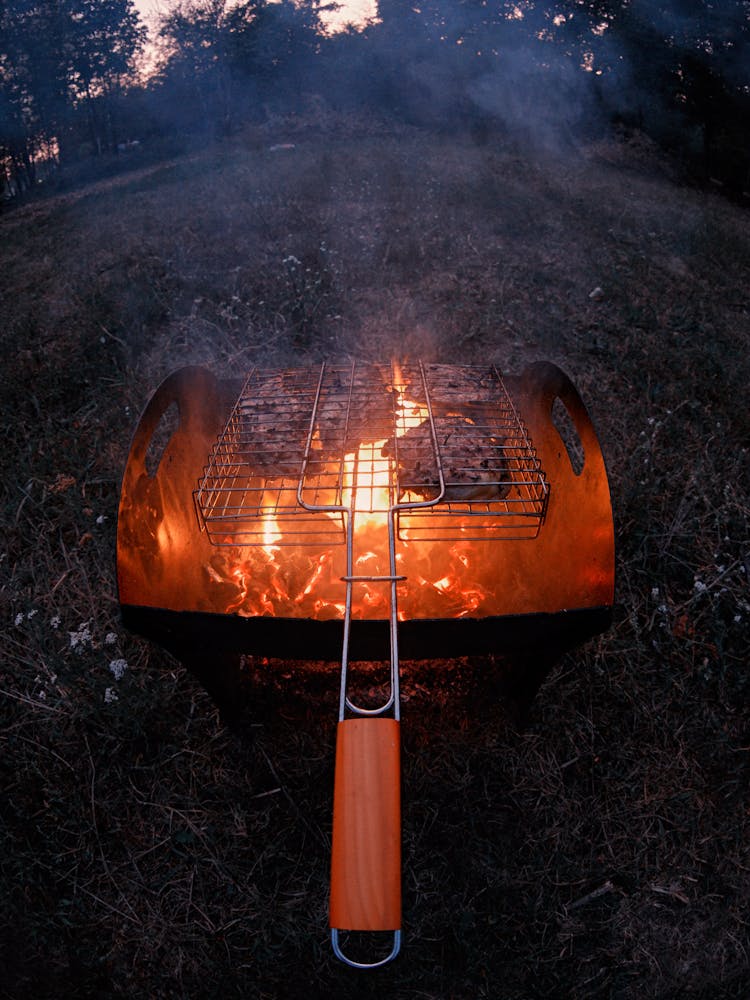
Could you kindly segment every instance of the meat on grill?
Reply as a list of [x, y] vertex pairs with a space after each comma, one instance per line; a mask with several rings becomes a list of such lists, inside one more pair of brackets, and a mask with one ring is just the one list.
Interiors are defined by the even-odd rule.
[[300, 406], [294, 407], [282, 399], [278, 401], [264, 400], [259, 407], [254, 401], [242, 401], [239, 406], [241, 439], [234, 446], [248, 449], [248, 462], [254, 474], [275, 477], [299, 477], [310, 422], [309, 409]]
[[[510, 492], [511, 478], [501, 438], [489, 434], [467, 417], [453, 416], [436, 422], [437, 440], [445, 486], [443, 500], [459, 502], [480, 501], [489, 502], [501, 500]], [[408, 491], [428, 501], [439, 496], [439, 474], [429, 422], [425, 421], [407, 430], [395, 443], [392, 438], [383, 445], [382, 455], [397, 458], [399, 499]]]
[[[446, 412], [459, 406], [463, 409], [474, 404], [497, 404], [499, 382], [497, 373], [492, 368], [458, 368], [452, 365], [435, 364], [427, 366], [427, 376], [431, 405], [435, 413]], [[425, 402], [425, 394], [421, 379], [412, 378], [404, 394], [409, 398], [421, 403]]]
[[[240, 399], [238, 410], [242, 440], [249, 448], [248, 463], [256, 474], [274, 477], [299, 477], [309, 432], [314, 393], [310, 384], [303, 393], [288, 373], [266, 375], [261, 382], [252, 384], [252, 391]], [[373, 420], [391, 423], [391, 400], [384, 371], [351, 372], [331, 369], [326, 373], [316, 410], [307, 475], [323, 475], [348, 452], [355, 452], [370, 435]]]

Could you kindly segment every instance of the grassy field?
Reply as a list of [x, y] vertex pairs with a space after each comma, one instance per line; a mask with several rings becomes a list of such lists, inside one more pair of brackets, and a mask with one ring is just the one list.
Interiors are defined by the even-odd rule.
[[[556, 998], [744, 998], [750, 995], [750, 416], [750, 230], [748, 213], [709, 193], [681, 188], [643, 144], [600, 144], [570, 156], [539, 159], [503, 142], [370, 129], [354, 134], [295, 131], [247, 134], [227, 144], [133, 172], [0, 215], [0, 336], [3, 434], [0, 524], [0, 774], [0, 996], [14, 998], [384, 997], [445, 1000]], [[197, 682], [159, 648], [124, 632], [118, 617], [114, 555], [119, 481], [140, 409], [166, 373], [198, 362], [225, 376], [263, 365], [350, 356], [381, 360], [393, 355], [466, 363], [492, 361], [515, 373], [533, 359], [551, 359], [571, 374], [591, 412], [608, 462], [617, 540], [616, 606], [612, 630], [563, 660], [545, 683], [522, 729], [486, 697], [487, 661], [404, 665], [404, 950], [397, 963], [368, 976], [344, 969], [329, 954], [326, 923], [337, 670], [249, 660], [253, 705], [239, 733], [228, 729]]]

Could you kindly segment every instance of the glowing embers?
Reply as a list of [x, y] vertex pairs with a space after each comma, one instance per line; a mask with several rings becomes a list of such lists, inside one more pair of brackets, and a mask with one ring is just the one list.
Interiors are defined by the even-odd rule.
[[[215, 611], [248, 617], [267, 616], [324, 620], [344, 617], [344, 587], [341, 579], [346, 573], [345, 549], [339, 545], [322, 551], [312, 551], [309, 547], [280, 544], [261, 547], [219, 547], [213, 553], [205, 569]], [[496, 560], [482, 542], [456, 541], [450, 544], [421, 541], [417, 544], [398, 543], [396, 557], [398, 572], [408, 578], [398, 586], [399, 619], [485, 617], [495, 613], [497, 586]], [[387, 535], [379, 522], [385, 515], [376, 515], [361, 524], [356, 533], [354, 571], [356, 575], [380, 576], [388, 573]], [[389, 613], [388, 584], [376, 581], [357, 584], [353, 592], [353, 619], [386, 619]]]
[[[342, 581], [333, 573], [333, 551], [311, 554], [309, 548], [277, 547], [272, 548], [248, 547], [243, 549], [217, 548], [205, 568], [210, 583], [215, 611], [249, 617], [257, 616], [326, 619], [344, 617]], [[283, 550], [283, 558], [278, 557]]]

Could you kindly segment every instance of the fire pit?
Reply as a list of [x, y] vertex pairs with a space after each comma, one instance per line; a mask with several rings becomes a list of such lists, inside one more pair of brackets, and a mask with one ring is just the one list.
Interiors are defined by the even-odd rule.
[[[118, 586], [125, 625], [160, 643], [194, 670], [220, 703], [231, 704], [239, 654], [342, 662], [335, 781], [330, 921], [334, 952], [349, 964], [371, 968], [396, 956], [400, 937], [399, 660], [502, 653], [519, 701], [529, 701], [550, 666], [563, 652], [608, 626], [613, 598], [613, 528], [605, 467], [593, 426], [571, 381], [553, 364], [533, 364], [518, 377], [504, 376], [495, 366], [353, 363], [252, 371], [244, 381], [218, 380], [201, 368], [185, 368], [168, 377], [153, 396], [137, 426], [123, 480], [118, 526]], [[344, 956], [341, 931], [393, 931], [387, 956], [365, 964]], [[351, 663], [383, 659], [390, 665], [380, 704], [368, 704], [352, 692]], [[160, 456], [154, 453], [167, 413], [176, 409], [175, 426]]]

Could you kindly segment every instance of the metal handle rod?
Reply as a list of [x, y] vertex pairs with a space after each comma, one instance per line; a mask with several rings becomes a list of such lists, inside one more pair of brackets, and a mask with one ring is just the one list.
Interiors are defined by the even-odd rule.
[[[303, 490], [323, 389], [326, 368], [324, 362], [319, 376], [297, 490], [297, 500], [300, 506], [311, 511], [324, 511], [340, 513], [345, 523], [346, 555], [346, 573], [342, 580], [345, 585], [345, 602], [341, 659], [339, 711], [339, 727], [359, 724], [346, 719], [347, 712], [364, 719], [392, 712], [397, 733], [400, 716], [400, 693], [398, 631], [398, 583], [406, 578], [397, 572], [396, 545], [398, 511], [434, 506], [445, 496], [445, 483], [426, 374], [420, 362], [420, 371], [427, 408], [431, 440], [439, 479], [439, 495], [428, 501], [399, 503], [397, 497], [390, 493], [387, 517], [389, 573], [382, 575], [358, 575], [354, 573], [354, 539], [356, 527], [356, 489], [358, 461], [355, 456], [352, 472], [352, 489], [348, 504], [318, 505], [310, 504], [303, 499]], [[384, 703], [370, 710], [358, 705], [348, 697], [348, 672], [354, 584], [366, 582], [389, 582], [389, 629], [390, 635], [389, 694]], [[370, 963], [361, 963], [348, 958], [341, 949], [338, 936], [340, 928], [331, 927], [331, 939], [334, 953], [342, 961], [355, 968], [376, 968], [394, 959], [400, 950], [401, 938], [400, 928], [393, 931], [393, 946], [386, 958]], [[354, 365], [352, 365], [347, 412], [347, 428], [354, 382]], [[344, 467], [342, 462], [337, 494], [343, 501]], [[393, 430], [397, 454], [398, 442], [396, 408], [393, 404]], [[368, 728], [377, 725], [379, 734], [382, 722], [364, 722], [370, 736], [377, 732]], [[398, 908], [400, 921], [400, 889]], [[360, 926], [371, 926], [365, 922]]]
[[[382, 726], [393, 726], [397, 744], [400, 713], [398, 626], [398, 583], [406, 578], [397, 572], [396, 544], [398, 510], [432, 506], [444, 497], [445, 485], [425, 372], [420, 366], [440, 487], [438, 496], [431, 501], [398, 503], [398, 498], [390, 494], [387, 520], [388, 540], [388, 575], [353, 575], [352, 570], [356, 515], [354, 490], [346, 517], [347, 569], [345, 578], [346, 595], [337, 745], [336, 781], [339, 792], [334, 809], [334, 853], [331, 896], [331, 922], [357, 928], [396, 927], [400, 924], [400, 793], [391, 787], [399, 784], [398, 749], [389, 748], [387, 756], [378, 742]], [[347, 693], [348, 665], [352, 594], [354, 584], [372, 581], [389, 583], [390, 695], [383, 704], [371, 710], [355, 704]], [[401, 929], [393, 930], [393, 947], [388, 955], [374, 962], [364, 963], [349, 958], [340, 947], [339, 927], [331, 926], [331, 938], [334, 955], [347, 965], [361, 969], [377, 968], [393, 960], [400, 951]], [[381, 899], [380, 886], [374, 886], [371, 869], [377, 872], [376, 880], [390, 884], [389, 906]], [[363, 908], [353, 902], [349, 882], [366, 894], [367, 905]], [[356, 766], [346, 757], [353, 741], [360, 742], [360, 758]], [[383, 720], [366, 721], [369, 716], [381, 716], [392, 710], [394, 723]], [[394, 441], [398, 441], [397, 412], [393, 407]], [[385, 907], [388, 917], [374, 917], [373, 909], [380, 911]], [[392, 767], [381, 774], [386, 755]], [[347, 712], [365, 721], [344, 720]], [[376, 836], [376, 848], [366, 840], [371, 835]], [[360, 786], [366, 775], [369, 788], [364, 791]], [[399, 802], [389, 802], [391, 790]], [[343, 852], [340, 845], [342, 837], [347, 845]], [[353, 476], [356, 483], [356, 459]], [[389, 840], [398, 837], [395, 845]]]
[[[346, 589], [339, 711], [339, 722], [345, 718], [347, 709], [355, 715], [366, 716], [379, 716], [393, 708], [394, 718], [400, 720], [399, 687], [398, 614], [398, 599], [397, 584], [406, 578], [397, 572], [396, 548], [396, 522], [400, 511], [431, 507], [439, 503], [445, 495], [445, 482], [433, 413], [431, 398], [424, 365], [420, 362], [419, 367], [430, 432], [439, 481], [439, 490], [437, 496], [428, 500], [403, 502], [390, 502], [388, 512], [388, 536], [389, 574], [382, 576], [353, 575], [353, 551], [356, 514], [355, 507], [355, 491], [353, 487], [350, 507], [346, 511], [347, 524], [346, 537], [346, 575], [342, 579], [346, 585]], [[389, 594], [390, 690], [387, 700], [381, 705], [371, 709], [357, 705], [347, 694], [353, 584], [371, 581], [390, 582]], [[398, 450], [396, 411], [394, 405], [393, 416], [393, 436]], [[356, 482], [356, 459], [351, 481]], [[311, 422], [309, 443], [312, 439], [313, 427]]]
[[[353, 507], [347, 511], [346, 554], [346, 576], [341, 578], [346, 587], [344, 624], [342, 647], [339, 710], [339, 722], [345, 720], [347, 709], [356, 716], [369, 717], [380, 716], [393, 708], [393, 719], [400, 720], [399, 688], [398, 632], [398, 606], [397, 583], [407, 578], [397, 573], [395, 545], [395, 516], [389, 511], [388, 524], [389, 574], [381, 576], [353, 575], [353, 555], [356, 513]], [[349, 650], [351, 630], [353, 590], [354, 584], [374, 581], [390, 582], [389, 605], [390, 652], [388, 696], [382, 704], [373, 708], [366, 708], [357, 704], [348, 696]]]
[[393, 944], [391, 952], [383, 959], [370, 963], [359, 962], [349, 958], [342, 951], [339, 941], [339, 930], [336, 928], [331, 928], [331, 937], [332, 947], [335, 955], [338, 959], [351, 967], [365, 970], [377, 968], [387, 964], [397, 956], [400, 950], [401, 940], [401, 930], [395, 930], [393, 933]]

